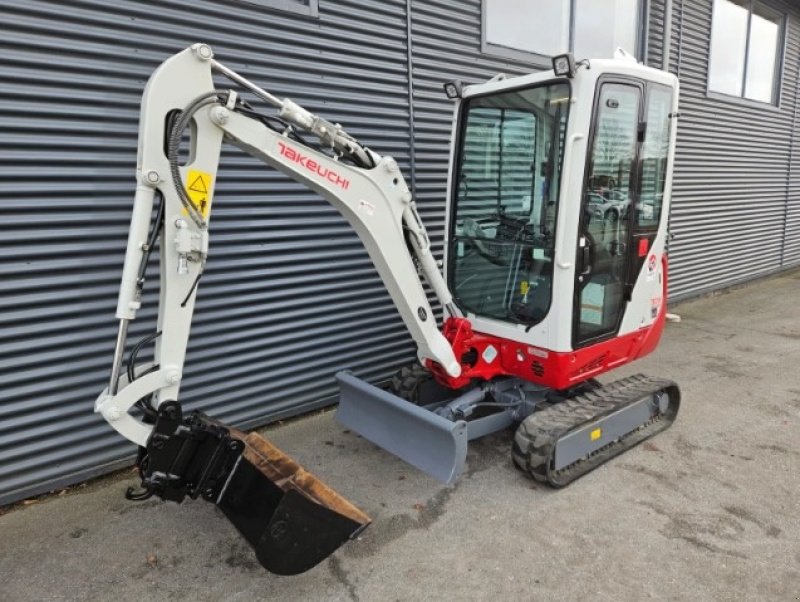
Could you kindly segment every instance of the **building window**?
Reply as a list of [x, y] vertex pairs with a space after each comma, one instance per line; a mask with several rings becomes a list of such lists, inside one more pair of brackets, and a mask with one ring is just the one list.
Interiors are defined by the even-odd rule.
[[641, 18], [640, 0], [549, 0], [545, 2], [532, 2], [528, 0], [483, 0], [482, 50], [487, 53], [526, 60], [539, 57], [543, 64], [549, 64], [548, 57], [566, 52], [573, 52], [577, 58], [611, 58], [618, 46], [632, 55], [639, 55], [639, 34]]
[[784, 18], [781, 14], [754, 0], [714, 0], [713, 8], [710, 55], [708, 77], [708, 87], [710, 91], [768, 103], [775, 103], [780, 70], [781, 48]]
[[303, 15], [318, 18], [318, 0], [240, 0], [255, 5]]

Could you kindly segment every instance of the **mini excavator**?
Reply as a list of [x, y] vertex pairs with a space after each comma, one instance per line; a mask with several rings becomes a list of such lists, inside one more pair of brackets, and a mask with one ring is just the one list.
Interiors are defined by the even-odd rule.
[[[208, 44], [196, 44], [166, 60], [149, 78], [141, 106], [136, 192], [116, 314], [119, 327], [109, 385], [97, 398], [95, 408], [120, 434], [139, 446], [138, 468], [142, 486], [125, 494], [130, 500], [201, 498], [217, 505], [254, 549], [258, 561], [272, 573], [298, 574], [316, 565], [370, 523], [368, 516], [255, 432], [246, 434], [199, 412], [183, 413], [178, 397], [197, 290], [209, 250], [209, 222], [222, 143], [228, 142], [318, 193], [338, 210], [358, 235], [418, 349], [418, 363], [401, 368], [385, 389], [372, 385], [345, 371], [336, 375], [342, 392], [336, 418], [352, 430], [445, 483], [453, 483], [465, 467], [468, 441], [517, 425], [510, 452], [514, 463], [532, 478], [559, 488], [670, 425], [677, 414], [681, 394], [675, 382], [639, 374], [603, 385], [595, 378], [654, 350], [665, 324], [667, 280], [666, 242], [678, 111], [678, 80], [672, 75], [639, 64], [620, 50], [614, 58], [576, 61], [569, 54], [556, 56], [551, 71], [510, 78], [500, 75], [482, 84], [445, 83], [445, 94], [455, 101], [443, 261], [438, 263], [413, 197], [394, 159], [368, 149], [338, 125], [268, 92], [218, 61]], [[147, 265], [158, 242], [160, 257], [160, 291], [157, 330], [134, 345], [123, 373], [128, 327], [140, 309]], [[136, 363], [140, 348], [153, 343], [153, 363]], [[272, 107], [268, 113], [253, 107], [242, 92]], [[217, 89], [213, 74], [232, 82], [231, 89]]]

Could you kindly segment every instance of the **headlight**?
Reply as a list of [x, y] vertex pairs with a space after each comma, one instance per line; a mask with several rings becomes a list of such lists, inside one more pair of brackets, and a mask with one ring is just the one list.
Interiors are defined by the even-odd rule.
[[574, 58], [570, 53], [554, 56], [552, 59], [552, 64], [555, 75], [563, 77], [573, 78], [575, 71], [575, 63]]

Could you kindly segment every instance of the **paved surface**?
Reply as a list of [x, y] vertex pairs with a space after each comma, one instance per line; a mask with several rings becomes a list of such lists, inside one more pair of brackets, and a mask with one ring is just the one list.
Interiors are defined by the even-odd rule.
[[81, 490], [17, 509], [0, 517], [0, 600], [23, 600], [362, 600], [646, 600], [799, 600], [800, 589], [800, 272], [793, 272], [728, 293], [677, 306], [683, 322], [668, 325], [662, 345], [654, 355], [618, 372], [620, 376], [640, 370], [676, 379], [682, 387], [684, 404], [674, 427], [558, 492], [535, 485], [512, 467], [508, 454], [510, 433], [497, 434], [471, 446], [468, 474], [453, 488], [444, 488], [336, 425], [330, 412], [269, 430], [268, 436], [368, 512], [376, 521], [363, 535], [309, 573], [289, 579], [264, 574], [247, 546], [211, 505], [199, 501], [181, 506], [153, 501], [131, 504], [121, 498], [126, 485], [134, 483], [130, 473], [99, 480]]

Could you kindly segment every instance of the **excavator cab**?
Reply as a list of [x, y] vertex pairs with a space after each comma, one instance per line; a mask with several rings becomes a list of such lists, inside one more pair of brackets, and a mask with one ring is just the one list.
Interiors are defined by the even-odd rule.
[[[565, 323], [546, 321], [547, 339], [515, 335], [508, 337], [555, 350], [579, 348], [617, 335], [626, 312], [639, 313], [639, 307], [630, 307], [638, 283], [637, 297], [659, 299], [665, 278], [660, 265], [641, 267], [652, 257], [662, 264], [666, 228], [665, 195], [678, 84], [671, 76], [621, 58], [611, 61], [590, 61], [591, 69], [579, 66], [572, 77], [529, 76], [467, 87], [456, 111], [454, 148], [452, 161], [447, 253], [447, 280], [460, 314], [474, 317], [496, 331], [500, 323], [529, 332], [548, 318], [556, 293], [558, 313], [565, 314], [566, 299], [572, 297], [572, 319]], [[638, 316], [639, 325], [653, 322], [652, 304]]]
[[[454, 81], [445, 86], [455, 100], [445, 236], [445, 279], [453, 301], [444, 305], [444, 331], [461, 371], [455, 377], [434, 360], [422, 357], [421, 368], [408, 367], [383, 391], [346, 374], [338, 375], [342, 392], [338, 416], [348, 427], [446, 483], [455, 480], [464, 468], [468, 440], [518, 424], [512, 455], [517, 465], [533, 477], [561, 487], [594, 466], [671, 424], [681, 397], [674, 383], [644, 377], [603, 386], [594, 379], [608, 371], [645, 355], [655, 348], [664, 326], [667, 277], [666, 241], [677, 116], [678, 82], [675, 76], [641, 65], [621, 51], [614, 59], [574, 61], [569, 57], [556, 57], [553, 62], [567, 68], [513, 78], [497, 77], [485, 83], [464, 86]], [[444, 392], [436, 402], [419, 403], [417, 392], [432, 378]], [[425, 446], [419, 444], [419, 434], [425, 431]]]

